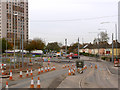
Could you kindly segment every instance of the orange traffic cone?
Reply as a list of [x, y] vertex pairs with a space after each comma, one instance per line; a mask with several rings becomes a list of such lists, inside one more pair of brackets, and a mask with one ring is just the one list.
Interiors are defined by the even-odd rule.
[[30, 88], [34, 88], [34, 83], [33, 78], [32, 76], [31, 80], [32, 78]]
[[10, 70], [10, 75], [9, 80], [12, 80], [12, 70]]
[[8, 88], [8, 81], [6, 81], [6, 88]]
[[31, 60], [31, 56], [30, 59], [30, 64], [32, 61]]
[[2, 75], [4, 75], [4, 70], [2, 68]]
[[77, 71], [79, 72], [80, 70], [78, 67]]
[[40, 88], [40, 78], [38, 76], [37, 87], [38, 88]]
[[71, 75], [71, 72], [69, 67], [69, 70], [68, 75]]
[[53, 65], [53, 69], [56, 70], [55, 65]]
[[48, 71], [50, 71], [50, 68], [48, 64]]
[[29, 74], [27, 73], [29, 73], [28, 70], [27, 68], [26, 76], [27, 78]]
[[43, 66], [41, 69], [41, 74], [43, 71]]
[[22, 78], [22, 70], [20, 70], [20, 78]]
[[45, 68], [45, 72], [47, 72], [47, 65]]
[[73, 70], [74, 70], [75, 73], [75, 66]]
[[73, 69], [71, 67], [71, 74], [73, 74]]
[[40, 66], [38, 69], [38, 74], [40, 74]]
[[97, 69], [97, 65], [95, 65], [96, 70]]
[[32, 68], [31, 69], [31, 73], [30, 71], [31, 77], [33, 75]]

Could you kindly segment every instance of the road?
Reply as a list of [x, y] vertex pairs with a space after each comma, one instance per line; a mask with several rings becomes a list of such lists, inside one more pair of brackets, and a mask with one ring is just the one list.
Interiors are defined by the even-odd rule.
[[[103, 61], [96, 61], [96, 59], [94, 58], [90, 58], [82, 56], [81, 55], [81, 60], [84, 60], [88, 68], [85, 70], [83, 74], [80, 74], [76, 72], [76, 75], [72, 76], [68, 76], [68, 68], [64, 69], [61, 69], [45, 73], [41, 74], [37, 76], [34, 76], [34, 84], [36, 88], [37, 82], [37, 77], [40, 77], [41, 85], [42, 88], [118, 88], [118, 75], [117, 68], [114, 68], [112, 63], [107, 62]], [[29, 88], [30, 86], [31, 78], [25, 78], [27, 79], [23, 79], [15, 81], [10, 81], [9, 84], [9, 88]], [[62, 66], [63, 64], [67, 64], [68, 65], [69, 60], [60, 60], [60, 62], [55, 62]], [[98, 67], [98, 69], [95, 69], [94, 66], [97, 65]], [[72, 64], [76, 60], [72, 60], [72, 63], [69, 63], [70, 64]], [[91, 63], [93, 66], [93, 68], [90, 67]], [[52, 61], [56, 60], [56, 61], [58, 60], [54, 59]], [[4, 85], [5, 87], [5, 84]]]
[[[90, 60], [89, 58], [83, 57], [81, 58], [85, 61], [85, 65], [86, 63], [88, 67], [87, 70], [85, 70], [83, 74], [78, 74], [77, 71], [75, 76], [69, 76], [63, 81], [62, 82], [58, 87], [59, 88], [118, 88], [118, 75], [116, 73], [118, 72], [115, 72], [115, 74], [112, 74], [108, 68], [108, 67], [105, 62], [101, 61], [95, 62], [97, 61], [92, 59]], [[95, 63], [98, 67], [98, 69], [92, 68], [90, 66], [90, 64], [92, 64], [94, 68]], [[111, 67], [112, 69], [112, 66]]]

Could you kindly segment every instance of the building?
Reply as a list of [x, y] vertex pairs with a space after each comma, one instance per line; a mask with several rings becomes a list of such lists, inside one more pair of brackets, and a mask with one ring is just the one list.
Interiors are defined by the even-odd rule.
[[118, 3], [118, 41], [120, 44], [120, 0]]
[[23, 37], [24, 41], [28, 41], [28, 0], [1, 0], [0, 5], [0, 38], [6, 38], [8, 41], [9, 42], [13, 43], [14, 39], [14, 34], [15, 36], [15, 40], [18, 45], [20, 45], [17, 43], [20, 43], [22, 36], [22, 29], [23, 31]]

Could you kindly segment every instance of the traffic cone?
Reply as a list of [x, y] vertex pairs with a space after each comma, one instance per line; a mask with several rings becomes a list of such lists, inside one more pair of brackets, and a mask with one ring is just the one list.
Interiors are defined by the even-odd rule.
[[71, 74], [73, 74], [73, 69], [71, 67]]
[[30, 71], [31, 77], [33, 75], [32, 71], [32, 67], [31, 69], [31, 73]]
[[75, 71], [73, 69], [73, 75], [75, 75]]
[[20, 78], [22, 78], [22, 70], [20, 70]]
[[38, 74], [40, 74], [40, 66], [38, 69]]
[[4, 70], [2, 68], [2, 75], [4, 75]]
[[95, 65], [96, 70], [97, 69], [97, 65]]
[[29, 74], [27, 73], [29, 73], [28, 70], [27, 68], [26, 76], [27, 78]]
[[75, 66], [73, 70], [74, 70], [75, 73]]
[[37, 87], [38, 88], [40, 88], [40, 78], [38, 76]]
[[32, 78], [30, 88], [34, 88], [34, 83], [33, 78], [32, 76], [31, 80]]
[[47, 72], [47, 65], [45, 68], [45, 72]]
[[50, 71], [50, 68], [48, 64], [48, 71]]
[[6, 81], [6, 88], [8, 88], [8, 81]]
[[80, 70], [78, 67], [77, 71], [79, 72]]
[[72, 68], [74, 66], [72, 63]]
[[53, 65], [53, 69], [56, 70], [55, 65]]
[[41, 69], [41, 74], [43, 71], [43, 66]]
[[71, 75], [71, 72], [69, 67], [69, 70], [68, 75]]
[[12, 80], [12, 70], [10, 70], [10, 75], [9, 80]]
[[31, 56], [30, 59], [30, 64], [32, 61], [31, 60]]

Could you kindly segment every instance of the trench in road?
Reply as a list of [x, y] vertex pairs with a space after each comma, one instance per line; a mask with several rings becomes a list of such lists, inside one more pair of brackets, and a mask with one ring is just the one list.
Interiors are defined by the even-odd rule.
[[[68, 69], [61, 69], [63, 70], [58, 70], [50, 72], [45, 73], [34, 77], [34, 81], [36, 84], [37, 80], [37, 77], [40, 77], [40, 81], [43, 82], [45, 82], [49, 84], [55, 79], [61, 76], [62, 75], [66, 74], [68, 71]], [[26, 88], [30, 86], [31, 78], [26, 79], [17, 81], [15, 81], [11, 82], [9, 85], [10, 88], [22, 88], [20, 87], [25, 88]], [[17, 85], [12, 85], [12, 84], [16, 84]], [[49, 82], [50, 79], [51, 82]], [[48, 86], [49, 86], [49, 85], [48, 84]], [[46, 86], [46, 88], [47, 88], [47, 87]]]

